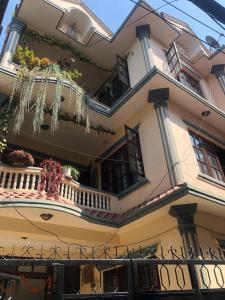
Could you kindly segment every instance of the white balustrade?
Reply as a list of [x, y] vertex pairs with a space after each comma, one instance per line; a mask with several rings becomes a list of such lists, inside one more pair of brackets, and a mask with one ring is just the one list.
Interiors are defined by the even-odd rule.
[[[78, 204], [79, 206], [97, 210], [110, 211], [111, 209], [111, 199], [115, 197], [107, 193], [102, 192], [95, 189], [89, 188], [85, 186], [81, 186], [79, 183], [72, 180], [65, 178], [59, 187], [59, 196], [65, 199], [69, 200], [73, 203]], [[37, 192], [40, 182], [40, 177], [41, 169], [32, 167], [27, 168], [7, 167], [9, 166], [0, 165], [0, 189], [6, 189], [12, 191], [18, 191]]]

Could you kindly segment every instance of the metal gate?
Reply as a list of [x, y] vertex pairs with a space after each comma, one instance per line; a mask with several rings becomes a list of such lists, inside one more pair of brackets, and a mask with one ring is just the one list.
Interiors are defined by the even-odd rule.
[[[225, 300], [225, 263], [224, 254], [219, 250], [216, 252], [210, 249], [203, 255], [197, 257], [191, 252], [186, 256], [181, 248], [180, 253], [171, 248], [165, 255], [162, 250], [160, 256], [150, 254], [147, 258], [142, 255], [141, 248], [137, 258], [137, 251], [127, 251], [127, 255], [122, 259], [117, 258], [113, 259], [106, 256], [102, 259], [83, 257], [79, 259], [48, 257], [47, 259], [43, 257], [28, 257], [27, 252], [25, 257], [16, 258], [18, 257], [0, 256], [0, 272], [6, 267], [11, 268], [17, 266], [45, 266], [53, 270], [57, 274], [54, 293], [48, 295], [47, 300], [91, 299], [145, 300], [149, 299], [186, 300]], [[82, 288], [71, 289], [70, 293], [65, 292], [68, 281], [73, 280], [70, 276], [66, 276], [66, 271], [71, 268], [75, 268], [80, 271], [81, 277], [76, 280], [83, 283]], [[17, 299], [15, 295], [12, 295], [11, 300]], [[90, 271], [94, 271], [94, 276]], [[8, 300], [7, 298], [0, 298], [1, 299]]]

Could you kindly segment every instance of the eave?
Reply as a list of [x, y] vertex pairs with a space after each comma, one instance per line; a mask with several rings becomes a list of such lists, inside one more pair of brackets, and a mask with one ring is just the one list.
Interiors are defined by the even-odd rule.
[[[103, 36], [100, 32], [96, 31], [94, 33], [90, 38], [86, 45], [81, 44], [58, 29], [58, 25], [65, 12], [62, 8], [58, 7], [50, 1], [44, 0], [23, 0], [22, 4], [19, 9], [17, 17], [26, 23], [28, 27], [37, 31], [43, 34], [52, 35], [59, 39], [70, 43], [84, 52], [89, 57], [98, 64], [108, 68], [111, 68], [115, 64], [116, 54], [126, 55], [132, 45], [136, 39], [136, 26], [142, 25], [147, 23], [150, 24], [152, 36], [164, 45], [168, 46], [179, 36], [179, 32], [174, 28], [161, 19], [160, 15], [156, 13], [152, 14], [148, 13], [143, 7], [136, 5], [116, 33], [111, 36]], [[140, 1], [141, 4], [151, 11], [154, 11], [146, 2]], [[40, 15], [36, 12], [41, 12], [42, 23], [40, 21]], [[163, 31], [163, 35], [157, 34]], [[48, 22], [50, 18], [52, 22]], [[137, 20], [138, 22], [132, 23]]]

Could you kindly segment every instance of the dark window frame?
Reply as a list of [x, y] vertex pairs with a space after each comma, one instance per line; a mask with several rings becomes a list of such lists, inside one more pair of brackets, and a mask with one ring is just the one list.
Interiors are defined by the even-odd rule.
[[200, 84], [200, 82], [183, 69], [182, 69], [177, 76], [177, 80], [196, 93], [202, 97], [204, 97]]
[[180, 55], [175, 42], [174, 42], [166, 53], [165, 53], [170, 70], [171, 74], [180, 82], [193, 91], [202, 97], [204, 97], [204, 95], [200, 84], [200, 80], [198, 80], [191, 75], [189, 73], [186, 69], [184, 65], [182, 63], [180, 59]]
[[137, 182], [138, 182], [145, 178], [145, 173], [144, 168], [141, 148], [139, 135], [138, 131], [125, 126], [126, 138], [126, 143], [124, 144], [111, 155], [106, 159], [102, 161], [101, 166], [101, 180], [102, 190], [118, 194], [124, 191]]
[[211, 142], [201, 136], [198, 135], [192, 131], [189, 130], [189, 134], [191, 139], [192, 144], [198, 164], [199, 168], [201, 172], [202, 173], [222, 182], [225, 182], [225, 174], [216, 150], [218, 147]]
[[118, 55], [116, 56], [117, 62], [113, 71], [112, 73], [98, 90], [95, 95], [100, 103], [102, 103], [107, 106], [112, 107], [125, 93], [130, 87], [130, 77], [127, 60], [127, 57], [122, 57]]
[[217, 78], [221, 87], [224, 94], [225, 94], [225, 74], [220, 74], [216, 76], [218, 77]]

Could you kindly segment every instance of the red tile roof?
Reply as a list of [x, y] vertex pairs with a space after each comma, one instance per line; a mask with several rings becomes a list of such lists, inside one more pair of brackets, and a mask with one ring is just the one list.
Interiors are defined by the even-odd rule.
[[123, 213], [119, 214], [104, 211], [100, 211], [90, 208], [82, 208], [84, 212], [85, 210], [89, 215], [98, 217], [113, 221], [119, 221], [127, 219], [132, 215], [133, 215], [148, 207], [149, 207], [156, 203], [160, 201], [167, 196], [180, 189], [183, 185], [178, 185], [166, 191], [164, 191], [164, 192], [146, 200], [138, 205], [128, 210]]

